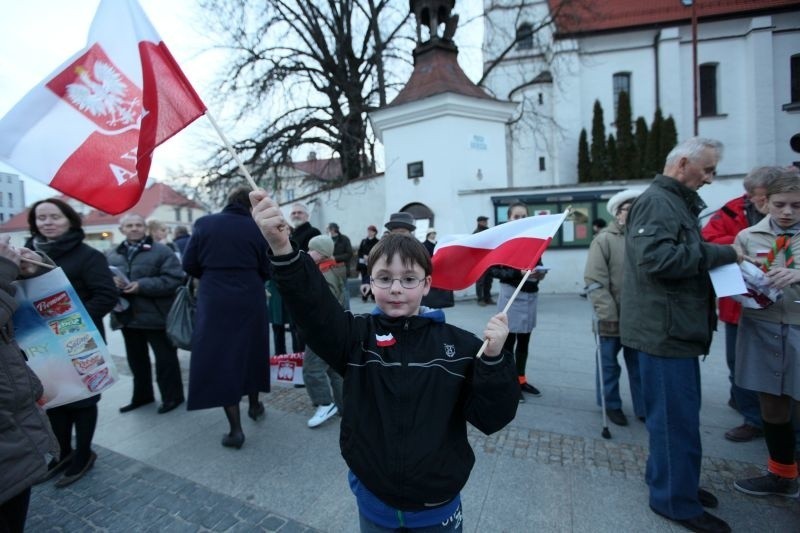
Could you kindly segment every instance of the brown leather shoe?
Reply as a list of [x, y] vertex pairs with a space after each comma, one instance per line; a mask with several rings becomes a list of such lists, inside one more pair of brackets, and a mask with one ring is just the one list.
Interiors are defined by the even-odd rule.
[[728, 440], [735, 442], [748, 442], [752, 440], [763, 436], [763, 430], [751, 425], [745, 423], [726, 432], [724, 436]]

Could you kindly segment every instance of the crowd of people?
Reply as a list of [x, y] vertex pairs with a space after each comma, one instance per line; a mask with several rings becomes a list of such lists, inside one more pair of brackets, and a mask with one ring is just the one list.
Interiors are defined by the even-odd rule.
[[[155, 412], [166, 415], [187, 401], [187, 410], [222, 408], [229, 426], [220, 444], [238, 450], [245, 442], [239, 405], [247, 397], [247, 415], [255, 422], [267, 416], [260, 394], [270, 392], [269, 355], [290, 352], [304, 352], [303, 382], [313, 414], [306, 423], [312, 429], [340, 416], [342, 453], [349, 468], [348, 480], [357, 501], [362, 532], [438, 527], [441, 532], [462, 530], [461, 491], [475, 459], [466, 436], [466, 422], [489, 434], [509, 424], [525, 397], [542, 395], [528, 374], [531, 335], [536, 325], [539, 284], [548, 272], [542, 261], [529, 273], [496, 264], [476, 282], [476, 304], [498, 306], [481, 335], [489, 343], [482, 358], [475, 359], [480, 339], [445, 322], [431, 286], [431, 257], [436, 251], [437, 231], [429, 227], [423, 242], [413, 237], [417, 221], [407, 212], [392, 213], [381, 236], [372, 224], [356, 249], [335, 221], [327, 223], [325, 234], [311, 224], [307, 205], [294, 203], [287, 221], [276, 203], [262, 191], [232, 189], [222, 212], [197, 219], [192, 229], [176, 227], [170, 242], [166, 224], [129, 213], [119, 219], [124, 241], [104, 254], [85, 244], [80, 216], [65, 202], [53, 198], [34, 203], [28, 216], [31, 238], [19, 249], [0, 236], [0, 353], [15, 385], [24, 374], [27, 386], [11, 390], [14, 405], [32, 438], [27, 445], [14, 433], [1, 439], [26, 449], [17, 465], [0, 456], [0, 526], [21, 531], [32, 484], [60, 476], [55, 485], [62, 488], [81, 479], [96, 462], [91, 446], [101, 395], [42, 411], [34, 405], [43, 392], [12, 338], [13, 280], [42, 272], [24, 258], [61, 266], [104, 339], [103, 316], [111, 314], [111, 327], [121, 331], [133, 380], [130, 402], [118, 409], [124, 414], [156, 401], [149, 349], [153, 351], [160, 404]], [[706, 207], [696, 190], [712, 181], [724, 147], [717, 141], [692, 137], [676, 146], [667, 157], [664, 170], [647, 188], [622, 190], [607, 200], [608, 219], [597, 219], [584, 274], [597, 346], [596, 399], [611, 423], [628, 425], [620, 393], [620, 352], [627, 371], [633, 414], [649, 431], [649, 453], [645, 478], [651, 511], [694, 531], [730, 531], [727, 523], [705, 510], [719, 505], [714, 495], [700, 487], [700, 357], [708, 353], [716, 321], [716, 308], [725, 327], [726, 355], [731, 381], [729, 405], [743, 415], [743, 424], [725, 433], [726, 439], [740, 443], [764, 436], [768, 458], [766, 475], [735, 481], [735, 488], [750, 495], [798, 496], [796, 447], [800, 444], [791, 416], [800, 396], [800, 174], [795, 168], [757, 168], [744, 179], [745, 194], [726, 203], [701, 230], [698, 215]], [[715, 300], [709, 274], [716, 267], [746, 261], [758, 266], [766, 283], [784, 293], [773, 305], [743, 305], [728, 297]], [[186, 397], [176, 348], [166, 334], [166, 317], [181, 284], [196, 290], [196, 308]], [[363, 302], [374, 299], [376, 309], [364, 315], [349, 314], [351, 268]], [[511, 203], [506, 214], [509, 222], [529, 216], [525, 203]], [[489, 230], [489, 217], [480, 215], [474, 233]], [[412, 415], [417, 404], [431, 407], [425, 420]], [[406, 408], [391, 400], [399, 396], [416, 399]], [[491, 292], [494, 278], [499, 281], [496, 300]], [[503, 311], [519, 286], [515, 300]]]

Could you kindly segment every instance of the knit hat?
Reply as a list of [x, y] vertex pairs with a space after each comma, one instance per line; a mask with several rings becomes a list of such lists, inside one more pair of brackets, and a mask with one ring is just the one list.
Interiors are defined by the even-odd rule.
[[308, 246], [309, 251], [313, 250], [319, 253], [323, 258], [329, 258], [333, 256], [334, 246], [333, 240], [328, 235], [319, 235], [314, 237], [309, 241]]
[[477, 218], [477, 222], [487, 221], [489, 220], [487, 216], [478, 216]]
[[625, 189], [627, 190], [620, 191], [615, 194], [608, 200], [607, 207], [608, 213], [613, 217], [615, 217], [619, 208], [624, 204], [635, 200], [643, 191], [639, 189]]
[[426, 231], [426, 237], [431, 234], [433, 233], [437, 233], [436, 229], [435, 229], [432, 227]]
[[412, 232], [416, 229], [414, 217], [410, 213], [404, 212], [390, 214], [390, 220], [384, 226], [389, 230], [400, 228], [406, 229]]

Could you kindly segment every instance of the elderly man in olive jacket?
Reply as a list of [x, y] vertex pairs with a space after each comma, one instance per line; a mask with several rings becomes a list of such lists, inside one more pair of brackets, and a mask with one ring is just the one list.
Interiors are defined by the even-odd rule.
[[730, 531], [729, 526], [722, 520], [703, 510], [704, 506], [715, 507], [717, 503], [713, 495], [699, 488], [702, 449], [699, 428], [700, 390], [699, 356], [708, 353], [716, 320], [713, 291], [708, 272], [713, 268], [741, 260], [741, 255], [732, 246], [707, 243], [701, 237], [697, 216], [705, 206], [696, 190], [713, 180], [722, 150], [722, 144], [711, 139], [689, 138], [678, 145], [668, 154], [663, 175], [657, 175], [652, 183], [633, 205], [628, 217], [620, 325], [621, 343], [638, 351], [649, 443], [646, 479], [650, 492], [650, 507], [656, 513], [694, 531]]

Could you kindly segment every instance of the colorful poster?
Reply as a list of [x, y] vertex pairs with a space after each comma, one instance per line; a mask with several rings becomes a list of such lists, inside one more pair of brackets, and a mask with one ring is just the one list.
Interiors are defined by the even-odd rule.
[[44, 385], [44, 394], [40, 402], [44, 408], [50, 408], [87, 398], [103, 392], [118, 380], [118, 373], [100, 334], [62, 270], [58, 268], [43, 275], [15, 282], [18, 308], [13, 317], [17, 342], [27, 355], [29, 365]]
[[297, 384], [304, 384], [303, 377], [303, 352], [296, 353], [276, 355], [270, 356], [270, 375], [272, 384], [279, 383], [290, 385]]

